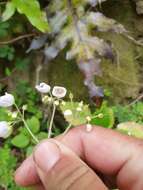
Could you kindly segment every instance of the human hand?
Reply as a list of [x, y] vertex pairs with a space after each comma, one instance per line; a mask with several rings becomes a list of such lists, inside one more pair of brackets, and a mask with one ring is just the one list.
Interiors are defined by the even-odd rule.
[[78, 127], [71, 130], [64, 136], [60, 136], [55, 139], [46, 140], [40, 143], [36, 148], [34, 152], [30, 157], [26, 159], [17, 171], [16, 170], [15, 179], [16, 183], [22, 186], [28, 187], [32, 187], [37, 190], [105, 190], [109, 188], [117, 188], [121, 190], [143, 190], [143, 179], [142, 175], [143, 171], [143, 141], [141, 140], [126, 136], [112, 130], [98, 127], [94, 127], [91, 132], [87, 133], [84, 126], [82, 127]]

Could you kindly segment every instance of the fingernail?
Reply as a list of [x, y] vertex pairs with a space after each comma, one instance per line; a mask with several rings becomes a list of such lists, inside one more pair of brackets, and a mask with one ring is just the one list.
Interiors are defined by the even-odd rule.
[[59, 145], [57, 145], [53, 142], [44, 142], [37, 146], [37, 147], [34, 153], [34, 160], [39, 168], [45, 172], [47, 172], [53, 168], [56, 163], [57, 163], [60, 158], [60, 150], [58, 146]]

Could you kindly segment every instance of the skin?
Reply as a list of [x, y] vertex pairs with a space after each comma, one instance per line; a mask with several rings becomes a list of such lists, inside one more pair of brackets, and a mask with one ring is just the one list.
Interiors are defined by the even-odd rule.
[[121, 190], [143, 190], [143, 179], [142, 175], [143, 171], [143, 141], [135, 138], [126, 136], [112, 130], [99, 127], [94, 127], [91, 132], [86, 132], [85, 126], [81, 126], [73, 129], [63, 136], [62, 135], [54, 139], [45, 140], [40, 143], [35, 149], [32, 155], [24, 161], [20, 167], [17, 170], [15, 174], [15, 180], [18, 185], [25, 187], [32, 187], [37, 190], [88, 190], [86, 189], [95, 190], [106, 190], [112, 187], [117, 188]]

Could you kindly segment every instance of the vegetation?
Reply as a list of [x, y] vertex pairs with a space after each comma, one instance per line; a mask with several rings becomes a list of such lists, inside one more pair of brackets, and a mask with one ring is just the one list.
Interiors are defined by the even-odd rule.
[[[16, 168], [21, 161], [31, 153], [36, 143], [43, 139], [56, 136], [64, 132], [67, 132], [70, 128], [85, 124], [85, 130], [89, 133], [93, 125], [97, 125], [119, 131], [128, 135], [134, 136], [138, 138], [143, 138], [143, 100], [142, 71], [143, 49], [142, 34], [143, 30], [142, 25], [143, 20], [139, 15], [143, 13], [140, 0], [135, 0], [132, 2], [128, 0], [89, 0], [56, 0], [50, 1], [26, 0], [22, 1], [16, 0], [5, 1], [0, 0], [0, 7], [1, 18], [0, 25], [0, 81], [0, 133], [3, 126], [6, 127], [7, 134], [3, 133], [0, 139], [0, 189], [21, 190], [24, 188], [17, 187], [13, 180], [13, 175]], [[53, 86], [63, 86], [61, 90], [65, 90], [65, 95], [61, 97], [53, 92]], [[12, 100], [12, 104], [7, 106], [3, 101], [2, 97], [7, 98], [9, 94], [8, 103]], [[46, 84], [46, 93], [42, 91]], [[47, 83], [40, 83], [45, 80]]]

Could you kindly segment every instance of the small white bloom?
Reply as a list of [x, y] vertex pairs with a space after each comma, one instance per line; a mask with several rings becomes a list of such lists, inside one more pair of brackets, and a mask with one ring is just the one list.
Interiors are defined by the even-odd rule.
[[66, 96], [67, 91], [66, 88], [58, 86], [56, 86], [53, 88], [52, 95], [58, 98], [62, 98]]
[[80, 111], [81, 113], [82, 109], [81, 107], [77, 107], [76, 109], [79, 113]]
[[57, 106], [61, 103], [57, 100], [53, 102], [55, 103], [54, 104]]
[[37, 90], [38, 91], [41, 93], [49, 93], [51, 89], [51, 87], [47, 84], [43, 82], [41, 83], [40, 84], [35, 86], [35, 87]]
[[64, 116], [71, 116], [73, 114], [71, 110], [69, 109], [64, 111]]
[[91, 132], [92, 128], [93, 128], [91, 124], [87, 124], [86, 126], [86, 130], [87, 132]]
[[6, 138], [11, 134], [12, 130], [11, 126], [9, 126], [9, 124], [5, 121], [1, 121], [0, 124], [0, 138]]
[[91, 117], [89, 116], [87, 116], [86, 119], [89, 123], [91, 121]]
[[10, 94], [6, 93], [4, 94], [6, 95], [1, 96], [0, 99], [0, 107], [9, 107], [13, 105], [15, 101], [14, 96]]

